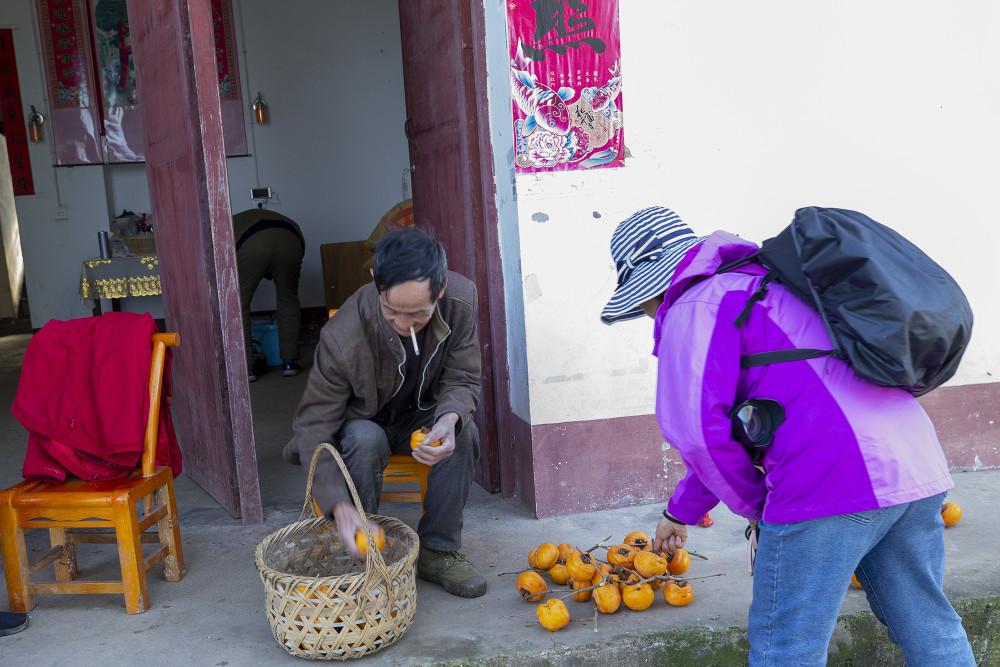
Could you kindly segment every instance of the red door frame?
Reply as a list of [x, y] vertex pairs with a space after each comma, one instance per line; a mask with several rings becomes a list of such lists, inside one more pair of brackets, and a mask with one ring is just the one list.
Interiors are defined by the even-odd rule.
[[169, 328], [180, 332], [181, 344], [174, 358], [175, 402], [175, 422], [184, 450], [184, 471], [235, 517], [241, 517], [246, 525], [263, 523], [245, 353], [218, 85], [210, 0], [127, 0], [131, 39], [140, 86], [142, 122], [146, 139], [145, 158], [152, 207], [157, 223], [157, 250], [159, 254], [165, 316]]
[[504, 282], [499, 245], [499, 231], [492, 141], [489, 133], [487, 96], [477, 91], [486, 91], [485, 7], [476, 0], [399, 0], [407, 119], [406, 130], [410, 151], [416, 225], [430, 231], [446, 245], [450, 267], [476, 281], [479, 297], [479, 328], [483, 360], [483, 396], [475, 419], [481, 435], [481, 456], [475, 479], [488, 490], [514, 494], [517, 444], [531, 438], [528, 426], [513, 415], [510, 397]]

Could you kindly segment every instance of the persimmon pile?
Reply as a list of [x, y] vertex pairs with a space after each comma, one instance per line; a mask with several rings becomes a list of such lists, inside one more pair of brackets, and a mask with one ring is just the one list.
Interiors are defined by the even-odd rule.
[[[690, 554], [682, 548], [672, 553], [654, 552], [649, 536], [639, 530], [628, 534], [620, 543], [605, 547], [602, 543], [585, 552], [567, 543], [556, 545], [548, 541], [531, 550], [528, 555], [528, 569], [517, 576], [516, 587], [522, 600], [541, 603], [536, 610], [540, 625], [553, 632], [567, 626], [571, 615], [563, 600], [569, 598], [582, 603], [591, 602], [600, 613], [612, 614], [623, 606], [634, 611], [643, 611], [653, 606], [659, 590], [667, 606], [683, 606], [689, 604], [694, 596], [690, 583], [680, 578], [690, 567]], [[604, 560], [591, 553], [599, 548], [606, 550]], [[547, 577], [556, 588], [550, 588], [543, 575]], [[559, 595], [545, 601], [546, 595]]]

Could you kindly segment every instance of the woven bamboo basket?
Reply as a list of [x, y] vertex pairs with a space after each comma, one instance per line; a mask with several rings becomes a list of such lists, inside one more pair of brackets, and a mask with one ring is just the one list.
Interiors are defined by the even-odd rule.
[[[317, 448], [310, 467], [304, 506], [298, 521], [266, 537], [256, 550], [255, 562], [265, 588], [266, 615], [275, 639], [292, 655], [309, 659], [342, 660], [360, 657], [386, 647], [399, 639], [411, 624], [417, 603], [415, 566], [419, 545], [418, 537], [409, 526], [391, 517], [369, 514], [368, 518], [382, 527], [386, 534], [386, 547], [381, 551], [370, 548], [365, 562], [352, 559], [341, 545], [334, 523], [315, 514], [312, 497], [312, 486], [318, 457], [324, 449], [332, 454], [344, 475], [355, 507], [365, 517], [357, 491], [341, 458], [331, 445], [324, 443]], [[362, 521], [369, 545], [375, 544], [367, 523]]]

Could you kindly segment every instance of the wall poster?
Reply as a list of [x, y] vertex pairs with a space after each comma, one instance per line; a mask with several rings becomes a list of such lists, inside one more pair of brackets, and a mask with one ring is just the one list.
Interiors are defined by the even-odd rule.
[[618, 0], [509, 0], [507, 4], [508, 42], [516, 150], [515, 165], [518, 172], [561, 171], [599, 167], [622, 166], [624, 157]]
[[55, 165], [65, 165], [102, 163], [100, 117], [97, 101], [93, 94], [92, 66], [89, 62], [88, 33], [84, 22], [86, 15], [81, 0], [38, 0], [37, 7], [45, 73], [48, 91], [49, 120], [54, 147]]
[[[144, 160], [144, 143], [139, 105], [141, 94], [137, 85], [125, 0], [37, 0], [48, 87], [57, 165], [140, 162]], [[247, 144], [230, 0], [211, 0], [223, 128], [227, 155], [246, 155]]]

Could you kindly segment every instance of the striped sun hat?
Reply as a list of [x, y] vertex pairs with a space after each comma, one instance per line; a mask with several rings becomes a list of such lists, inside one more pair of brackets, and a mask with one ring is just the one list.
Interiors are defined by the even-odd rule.
[[617, 287], [611, 299], [602, 311], [601, 320], [607, 325], [643, 316], [642, 303], [665, 292], [669, 286], [678, 263], [690, 248], [704, 241], [708, 237], [697, 237], [675, 212], [663, 207], [650, 207], [637, 212], [618, 225], [611, 239], [611, 254], [617, 268]]

